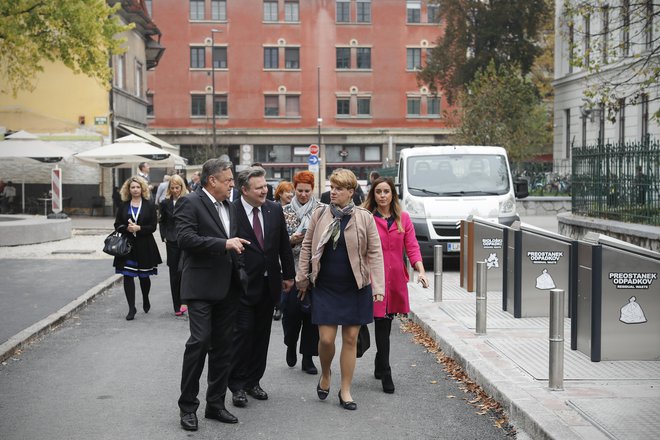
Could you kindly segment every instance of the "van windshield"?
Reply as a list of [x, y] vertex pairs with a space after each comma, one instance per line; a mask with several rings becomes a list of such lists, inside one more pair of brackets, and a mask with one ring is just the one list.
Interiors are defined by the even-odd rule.
[[409, 157], [407, 167], [407, 186], [412, 195], [424, 197], [476, 195], [503, 195], [509, 192], [509, 175], [505, 156], [499, 155], [460, 155], [434, 155]]

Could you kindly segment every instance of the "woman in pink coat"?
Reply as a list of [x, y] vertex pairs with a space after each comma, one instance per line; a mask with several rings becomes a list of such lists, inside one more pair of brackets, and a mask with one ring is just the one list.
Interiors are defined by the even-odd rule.
[[419, 273], [418, 280], [424, 288], [428, 287], [428, 281], [426, 277], [419, 246], [416, 239], [413, 225], [407, 212], [402, 211], [399, 203], [394, 184], [391, 179], [380, 177], [374, 181], [363, 206], [373, 214], [381, 241], [385, 272], [385, 295], [383, 301], [374, 303], [375, 336], [377, 351], [375, 361], [374, 376], [382, 381], [382, 385], [384, 393], [393, 393], [395, 388], [392, 378], [389, 360], [391, 323], [395, 314], [406, 314], [410, 312], [407, 285], [409, 277], [403, 258], [404, 249], [411, 263]]

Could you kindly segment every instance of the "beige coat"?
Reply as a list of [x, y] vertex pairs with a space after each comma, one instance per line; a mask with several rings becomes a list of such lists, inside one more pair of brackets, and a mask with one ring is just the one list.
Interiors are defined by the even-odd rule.
[[[383, 256], [379, 234], [372, 214], [368, 210], [356, 206], [344, 230], [344, 235], [351, 267], [359, 289], [372, 283], [372, 295], [384, 294], [385, 289]], [[296, 284], [299, 290], [308, 290], [310, 281], [313, 285], [320, 271], [320, 262], [324, 248], [317, 249], [321, 237], [326, 228], [332, 221], [331, 209], [326, 205], [319, 205], [313, 213], [309, 226], [301, 247], [298, 270], [296, 277]]]

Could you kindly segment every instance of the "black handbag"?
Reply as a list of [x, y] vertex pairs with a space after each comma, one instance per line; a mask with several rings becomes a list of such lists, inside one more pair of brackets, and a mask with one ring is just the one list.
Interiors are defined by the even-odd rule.
[[356, 354], [357, 358], [361, 358], [365, 352], [369, 349], [370, 345], [370, 335], [369, 330], [367, 325], [361, 325], [360, 328], [357, 339], [357, 352]]
[[131, 242], [127, 236], [118, 232], [113, 232], [105, 238], [104, 243], [103, 252], [113, 256], [120, 257], [126, 256], [131, 252], [132, 246]]

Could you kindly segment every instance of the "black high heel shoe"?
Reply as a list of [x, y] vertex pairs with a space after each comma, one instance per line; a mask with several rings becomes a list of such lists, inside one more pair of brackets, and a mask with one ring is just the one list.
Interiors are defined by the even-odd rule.
[[324, 390], [324, 389], [321, 388], [320, 383], [321, 379], [319, 379], [319, 383], [318, 381], [316, 392], [317, 390], [317, 394], [320, 400], [324, 400], [328, 397], [329, 393], [329, 388]]
[[341, 389], [338, 394], [338, 396], [340, 404], [344, 409], [349, 410], [356, 410], [357, 408], [357, 404], [353, 401], [344, 401], [341, 396]]

